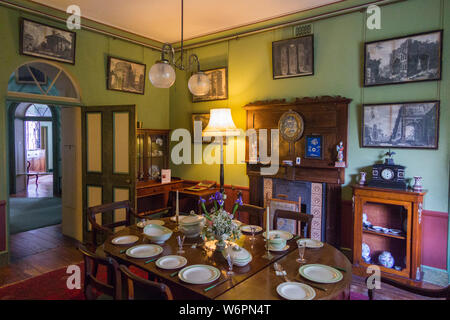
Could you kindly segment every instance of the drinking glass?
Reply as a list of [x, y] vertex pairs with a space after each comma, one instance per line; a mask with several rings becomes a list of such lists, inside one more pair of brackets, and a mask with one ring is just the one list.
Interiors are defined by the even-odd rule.
[[251, 235], [250, 240], [255, 240], [254, 233], [255, 235], [256, 227], [254, 226], [250, 226]]
[[179, 248], [177, 252], [178, 254], [182, 254], [186, 252], [183, 249], [183, 245], [185, 238], [185, 236], [177, 236], [177, 240]]
[[303, 240], [298, 240], [297, 242], [299, 254], [299, 258], [295, 260], [300, 263], [304, 263], [307, 261], [304, 259], [304, 255], [306, 246], [306, 242]]
[[233, 263], [231, 255], [228, 253], [226, 257], [227, 262], [228, 264], [228, 268], [227, 275], [231, 276], [232, 275], [234, 274], [233, 269]]

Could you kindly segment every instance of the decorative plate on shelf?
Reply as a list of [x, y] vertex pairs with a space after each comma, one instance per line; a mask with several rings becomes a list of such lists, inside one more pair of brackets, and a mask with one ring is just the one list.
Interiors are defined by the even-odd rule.
[[279, 131], [282, 138], [286, 141], [290, 142], [294, 142], [301, 138], [304, 130], [304, 123], [303, 119], [300, 114], [294, 111], [290, 110], [282, 114], [279, 120], [278, 125]]

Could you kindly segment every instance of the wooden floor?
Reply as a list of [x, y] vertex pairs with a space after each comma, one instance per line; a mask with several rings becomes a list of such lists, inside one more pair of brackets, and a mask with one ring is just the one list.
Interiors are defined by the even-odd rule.
[[30, 177], [30, 178], [27, 190], [22, 191], [10, 196], [13, 197], [30, 197], [34, 198], [47, 197], [53, 197], [53, 175], [46, 175], [38, 177], [38, 186], [35, 182], [35, 177]]
[[0, 268], [0, 286], [12, 283], [43, 274], [50, 271], [81, 262], [82, 258], [80, 253], [76, 248], [76, 241], [62, 235], [61, 230], [61, 225], [57, 225], [38, 229], [16, 234], [10, 237], [10, 266]]
[[[76, 248], [76, 241], [70, 239], [62, 235], [61, 230], [61, 225], [57, 225], [16, 234], [11, 236], [11, 262], [9, 266], [0, 268], [0, 287], [4, 285], [13, 283], [46, 273], [50, 271], [78, 263], [82, 261], [82, 256]], [[404, 300], [427, 299], [404, 291], [382, 283], [382, 288], [375, 291], [375, 300]], [[364, 278], [353, 274], [353, 279], [351, 285], [351, 291], [360, 293], [367, 296], [367, 289]]]

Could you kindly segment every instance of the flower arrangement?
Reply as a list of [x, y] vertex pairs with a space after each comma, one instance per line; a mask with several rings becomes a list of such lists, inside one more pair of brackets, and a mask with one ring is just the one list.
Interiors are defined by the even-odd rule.
[[224, 207], [226, 197], [225, 193], [217, 192], [209, 198], [209, 201], [213, 203], [213, 207], [209, 213], [205, 206], [206, 200], [201, 197], [199, 201], [207, 222], [202, 233], [203, 237], [210, 240], [212, 238], [218, 240], [217, 248], [223, 248], [225, 245], [225, 241], [231, 238], [234, 239], [239, 239], [241, 235], [240, 229], [232, 220], [239, 206], [243, 204], [241, 195], [240, 193], [233, 207], [231, 214], [226, 211]]

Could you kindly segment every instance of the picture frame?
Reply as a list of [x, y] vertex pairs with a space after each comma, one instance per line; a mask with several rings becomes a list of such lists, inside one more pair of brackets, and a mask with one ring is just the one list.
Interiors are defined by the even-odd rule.
[[[201, 121], [202, 123], [202, 133], [204, 129], [205, 129], [209, 122], [210, 117], [210, 113], [206, 113], [192, 113], [191, 115], [192, 129], [192, 137], [193, 143], [200, 143], [200, 141], [197, 142], [195, 139], [194, 125], [194, 121]], [[211, 138], [211, 141], [207, 141], [203, 140], [203, 136], [202, 139], [201, 144], [219, 143], [214, 141], [214, 138]], [[227, 144], [226, 137], [224, 137], [223, 140], [223, 144], [225, 145]]]
[[[46, 74], [37, 69], [26, 65], [24, 66], [19, 67], [15, 73], [15, 82], [18, 84], [35, 84], [35, 78], [39, 85], [46, 85], [48, 80], [48, 78]], [[33, 73], [33, 75], [30, 74]]]
[[192, 102], [199, 102], [220, 100], [224, 100], [228, 99], [228, 67], [221, 67], [219, 68], [211, 69], [202, 71], [209, 77], [211, 82], [211, 86], [210, 90], [207, 95], [199, 96], [192, 95]]
[[[297, 201], [293, 201], [281, 199], [273, 198], [268, 199], [269, 215], [270, 223], [269, 221], [270, 229], [271, 230], [275, 229], [274, 228], [273, 218], [276, 210], [285, 210], [297, 212], [301, 213], [301, 197], [299, 196]], [[277, 229], [289, 232], [292, 234], [296, 234], [296, 224], [301, 224], [294, 220], [289, 219], [279, 218], [277, 222]]]
[[107, 89], [110, 90], [130, 93], [141, 94], [141, 95], [145, 94], [146, 65], [141, 63], [116, 57], [108, 56], [107, 71]]
[[20, 54], [30, 56], [66, 63], [74, 65], [75, 64], [76, 42], [76, 33], [74, 32], [55, 27], [23, 18], [20, 21], [20, 33], [19, 50]]
[[421, 149], [438, 149], [439, 135], [439, 119], [440, 101], [423, 101], [419, 102], [406, 102], [394, 103], [372, 104], [364, 104], [362, 110], [361, 147], [372, 148], [398, 148]]
[[308, 159], [314, 159], [323, 160], [323, 136], [321, 135], [306, 135], [305, 138], [305, 155], [304, 157]]
[[432, 31], [392, 38], [368, 42], [364, 46], [364, 87], [398, 84], [428, 81], [437, 81], [442, 79], [442, 41], [443, 30]]
[[309, 35], [293, 38], [272, 42], [272, 64], [273, 78], [274, 80], [287, 78], [314, 75], [314, 35]]

